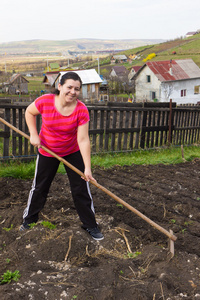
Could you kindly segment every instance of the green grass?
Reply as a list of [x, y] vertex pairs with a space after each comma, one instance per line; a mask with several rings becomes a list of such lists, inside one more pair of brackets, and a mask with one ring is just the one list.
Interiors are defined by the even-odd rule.
[[32, 92], [40, 92], [40, 91], [45, 89], [45, 85], [42, 83], [43, 79], [43, 77], [33, 77], [31, 78], [32, 77], [28, 78], [29, 83], [28, 84], [28, 89], [29, 93]]
[[[92, 157], [92, 167], [99, 166], [99, 167], [110, 168], [115, 165], [119, 165], [120, 166], [136, 164], [137, 165], [146, 165], [153, 164], [151, 165], [160, 164], [175, 164], [183, 162], [182, 154], [180, 147], [171, 147], [166, 149], [142, 150], [134, 151], [127, 153], [121, 153], [107, 154], [97, 155]], [[195, 158], [200, 158], [199, 146], [184, 147], [184, 159], [189, 162]]]
[[[143, 150], [134, 151], [126, 153], [114, 153], [106, 154], [92, 155], [91, 159], [92, 169], [96, 167], [100, 167], [106, 169], [110, 168], [117, 165], [122, 167], [126, 165], [145, 165], [166, 164], [168, 165], [181, 163], [185, 160], [186, 161], [191, 161], [196, 158], [200, 158], [200, 146], [189, 146], [183, 148], [184, 156], [184, 160], [182, 156], [182, 152], [180, 147], [171, 147], [163, 149]], [[33, 178], [34, 174], [35, 166], [35, 162], [25, 163], [16, 162], [12, 162], [6, 163], [2, 163], [0, 170], [0, 177], [10, 177], [24, 179], [29, 179]], [[63, 164], [60, 164], [58, 171], [60, 173], [65, 173], [65, 170]]]
[[9, 161], [11, 162], [1, 164], [0, 173], [0, 177], [10, 177], [22, 179], [29, 179], [33, 178], [34, 174], [35, 166], [35, 162], [33, 161], [29, 163], [22, 163], [19, 161]]

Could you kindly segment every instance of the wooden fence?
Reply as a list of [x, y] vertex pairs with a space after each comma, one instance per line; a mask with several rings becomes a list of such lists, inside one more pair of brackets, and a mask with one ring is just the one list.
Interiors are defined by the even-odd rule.
[[[187, 145], [198, 144], [200, 140], [200, 107], [196, 106], [188, 107], [181, 106], [177, 107], [175, 103], [119, 103], [109, 102], [106, 104], [87, 104], [91, 120], [89, 130], [91, 142], [92, 153], [129, 151], [139, 149], [146, 149], [158, 147], [162, 147], [168, 145]], [[15, 158], [30, 158], [36, 155], [36, 151], [29, 141], [2, 123], [0, 126], [0, 160]], [[27, 104], [0, 104], [0, 116], [23, 132], [29, 135], [24, 115]], [[41, 119], [39, 115], [37, 118], [37, 128], [40, 129], [41, 123]]]

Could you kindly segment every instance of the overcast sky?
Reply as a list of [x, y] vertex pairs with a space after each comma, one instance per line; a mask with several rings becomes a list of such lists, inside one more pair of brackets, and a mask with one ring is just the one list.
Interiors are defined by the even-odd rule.
[[63, 40], [83, 38], [112, 39], [172, 39], [183, 36], [189, 31], [195, 31], [200, 28], [200, 0], [138, 0], [37, 0], [32, 1], [26, 0], [1, 0], [0, 9], [0, 43], [12, 41], [17, 41], [38, 39], [55, 40]]

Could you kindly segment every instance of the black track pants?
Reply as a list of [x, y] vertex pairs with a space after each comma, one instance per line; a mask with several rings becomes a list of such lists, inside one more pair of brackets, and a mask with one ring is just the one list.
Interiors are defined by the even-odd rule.
[[[35, 174], [31, 190], [30, 191], [28, 199], [27, 206], [23, 213], [24, 224], [29, 224], [38, 221], [38, 214], [43, 208], [46, 202], [47, 196], [52, 182], [56, 174], [60, 161], [53, 157], [48, 157], [38, 154], [36, 162]], [[92, 198], [89, 187], [89, 183], [82, 179], [81, 176], [69, 168], [64, 164], [69, 180], [73, 199], [78, 215], [85, 228], [91, 228], [97, 226]], [[79, 151], [64, 157], [70, 164], [71, 164], [84, 173], [84, 165], [82, 157]]]

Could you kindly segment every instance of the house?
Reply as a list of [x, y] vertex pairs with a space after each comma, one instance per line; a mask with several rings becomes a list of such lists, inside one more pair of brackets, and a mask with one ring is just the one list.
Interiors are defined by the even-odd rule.
[[109, 75], [110, 78], [112, 79], [116, 79], [123, 80], [128, 78], [128, 70], [123, 66], [113, 66]]
[[58, 71], [60, 69], [60, 65], [57, 63], [50, 63], [48, 67], [49, 69], [49, 71]]
[[113, 94], [114, 93], [127, 93], [132, 84], [132, 81], [129, 85], [128, 76], [129, 71], [123, 66], [113, 66], [110, 72], [109, 76], [110, 80], [110, 84], [109, 86]]
[[134, 75], [138, 72], [141, 67], [142, 66], [132, 66], [132, 67], [128, 75], [129, 82], [131, 82], [132, 79]]
[[56, 71], [52, 72], [46, 72], [46, 73], [42, 82], [45, 86], [45, 90], [50, 92], [55, 81], [55, 80], [57, 77], [59, 73], [59, 71]]
[[135, 59], [136, 55], [137, 54], [130, 54], [129, 57], [130, 61], [131, 60]]
[[127, 58], [126, 55], [115, 55], [111, 57], [111, 63], [114, 63], [112, 64], [116, 63], [120, 63], [127, 62]]
[[186, 38], [194, 35], [198, 33], [195, 31], [191, 31], [193, 32], [188, 32], [185, 36]]
[[[90, 69], [86, 70], [80, 70], [72, 71], [76, 73], [80, 76], [82, 82], [82, 86], [81, 93], [79, 99], [84, 101], [88, 101], [95, 102], [100, 100], [100, 93], [99, 89], [100, 87], [100, 83], [102, 83], [102, 80], [99, 75], [96, 71], [95, 69]], [[59, 84], [60, 78], [66, 73], [70, 71], [65, 71], [67, 72], [59, 72], [59, 73], [56, 78], [53, 85], [56, 89], [58, 86], [58, 82]]]
[[178, 60], [146, 62], [140, 69], [133, 77], [132, 80], [135, 80], [136, 101], [151, 101], [155, 99], [160, 102], [165, 102], [171, 99], [178, 104], [185, 104], [192, 103], [196, 104], [200, 99], [200, 68], [194, 63], [192, 59], [186, 59], [184, 60]]
[[16, 74], [18, 73], [14, 74], [10, 77], [9, 81], [4, 83], [3, 86], [2, 91], [7, 93], [10, 94], [28, 94], [28, 85], [29, 81], [24, 77], [20, 74]]

